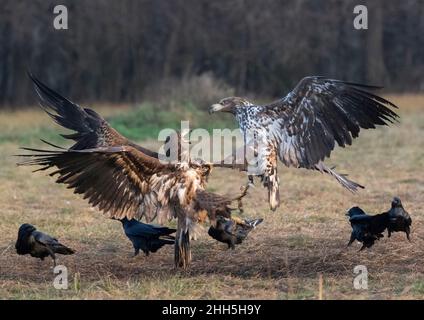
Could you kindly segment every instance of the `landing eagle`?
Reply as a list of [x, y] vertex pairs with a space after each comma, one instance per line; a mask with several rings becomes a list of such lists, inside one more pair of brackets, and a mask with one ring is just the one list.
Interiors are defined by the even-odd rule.
[[[240, 196], [234, 197], [219, 196], [204, 189], [213, 166], [201, 160], [184, 160], [180, 153], [178, 160], [164, 163], [157, 153], [131, 142], [116, 131], [96, 112], [88, 108], [83, 108], [67, 99], [51, 89], [30, 74], [42, 107], [53, 120], [60, 125], [75, 132], [62, 137], [76, 141], [69, 149], [62, 148], [47, 142], [55, 150], [46, 150], [30, 148], [21, 148], [34, 153], [22, 155], [28, 159], [18, 165], [37, 165], [42, 167], [34, 171], [42, 171], [52, 168], [56, 168], [49, 176], [57, 176], [56, 182], [65, 184], [77, 194], [81, 194], [94, 207], [115, 219], [143, 219], [149, 222], [155, 219], [160, 223], [173, 218], [178, 219], [175, 246], [175, 267], [187, 268], [191, 260], [190, 240], [191, 232], [198, 222], [203, 222], [207, 216], [212, 224], [216, 221], [216, 215], [231, 217], [231, 209], [228, 205], [233, 201], [239, 201], [245, 194], [244, 190]], [[171, 139], [180, 143], [179, 138], [175, 139]]]
[[243, 158], [250, 154], [245, 150], [252, 150], [253, 156], [244, 163], [251, 163], [254, 159], [254, 165], [244, 165], [242, 169], [247, 171], [251, 180], [255, 175], [261, 177], [264, 185], [268, 190], [268, 198], [271, 210], [275, 210], [280, 205], [279, 186], [279, 178], [277, 172], [277, 159], [287, 166], [316, 170], [331, 175], [344, 187], [353, 192], [364, 186], [350, 180], [346, 176], [337, 173], [323, 163], [324, 159], [329, 156], [336, 143], [340, 146], [350, 145], [353, 139], [358, 137], [360, 128], [367, 129], [375, 128], [376, 125], [387, 125], [397, 120], [398, 115], [388, 107], [398, 108], [393, 103], [369, 91], [380, 87], [346, 82], [314, 76], [303, 78], [288, 95], [281, 99], [266, 105], [257, 105], [245, 99], [238, 97], [231, 97], [225, 98], [210, 107], [209, 112], [227, 112], [234, 115], [238, 123], [245, 142]]

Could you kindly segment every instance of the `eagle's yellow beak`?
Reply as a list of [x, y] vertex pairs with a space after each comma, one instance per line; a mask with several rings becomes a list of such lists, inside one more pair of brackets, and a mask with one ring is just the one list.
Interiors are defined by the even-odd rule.
[[218, 103], [216, 104], [214, 104], [210, 106], [209, 110], [209, 114], [213, 114], [212, 113], [221, 111], [224, 107], [224, 106]]

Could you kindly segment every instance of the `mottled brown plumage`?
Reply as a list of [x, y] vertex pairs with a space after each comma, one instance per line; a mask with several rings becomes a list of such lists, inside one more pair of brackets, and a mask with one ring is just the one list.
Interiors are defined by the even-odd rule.
[[[324, 159], [330, 155], [336, 144], [342, 147], [351, 144], [354, 138], [358, 137], [361, 128], [370, 129], [378, 125], [387, 125], [397, 120], [398, 115], [389, 108], [397, 108], [393, 103], [368, 91], [376, 87], [324, 78], [320, 77], [306, 77], [300, 81], [294, 89], [285, 97], [267, 105], [255, 105], [245, 99], [237, 97], [224, 98], [218, 103], [211, 106], [210, 112], [227, 112], [234, 115], [244, 136], [245, 150], [253, 150], [246, 162], [250, 165], [243, 168], [251, 175], [260, 176], [269, 193], [269, 201], [271, 209], [275, 210], [279, 205], [279, 180], [277, 172], [277, 158], [287, 166], [316, 170], [330, 175], [346, 188], [353, 192], [363, 186], [346, 178], [346, 175], [339, 174], [324, 164]], [[244, 155], [247, 159], [249, 154]]]
[[231, 213], [235, 208], [230, 207], [233, 202], [237, 202], [237, 209], [243, 213], [242, 198], [246, 196], [249, 186], [242, 186], [240, 194], [234, 196], [228, 195], [221, 195], [211, 192], [199, 189], [196, 194], [194, 209], [198, 214], [201, 222], [204, 222], [205, 218], [208, 217], [211, 224], [215, 226], [217, 216], [221, 216], [227, 218], [231, 218]]
[[57, 168], [49, 175], [58, 177], [56, 182], [65, 184], [76, 193], [81, 194], [90, 204], [109, 216], [116, 219], [129, 218], [144, 219], [149, 222], [155, 219], [161, 223], [173, 218], [178, 218], [178, 229], [176, 235], [176, 266], [187, 268], [191, 258], [189, 247], [189, 230], [196, 222], [196, 211], [193, 209], [197, 191], [203, 190], [212, 167], [203, 161], [183, 161], [179, 158], [165, 163], [159, 160], [159, 154], [133, 143], [118, 133], [99, 115], [91, 109], [80, 107], [52, 90], [31, 75], [43, 109], [60, 125], [75, 132], [63, 136], [76, 142], [68, 150], [50, 144], [56, 150], [45, 150], [29, 148], [22, 148], [36, 153], [22, 156], [28, 158], [19, 165], [38, 165], [42, 167], [35, 171]]

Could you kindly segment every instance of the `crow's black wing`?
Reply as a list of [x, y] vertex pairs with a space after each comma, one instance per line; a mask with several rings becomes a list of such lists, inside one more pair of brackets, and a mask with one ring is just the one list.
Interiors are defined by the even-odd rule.
[[354, 216], [349, 219], [350, 222], [354, 224], [367, 224], [371, 222], [372, 220], [372, 216], [366, 215], [357, 215], [359, 216]]
[[39, 231], [34, 231], [32, 234], [35, 240], [43, 245], [54, 246], [59, 244], [58, 240], [46, 234]]
[[353, 208], [349, 209], [348, 213], [353, 216], [360, 215], [366, 215], [366, 213], [360, 208], [356, 206], [357, 207], [351, 207]]
[[32, 234], [35, 240], [39, 243], [45, 246], [51, 250], [56, 253], [65, 254], [73, 254], [75, 251], [71, 249], [60, 243], [57, 239], [39, 231], [34, 231]]
[[125, 232], [128, 236], [139, 237], [158, 237], [172, 234], [172, 233], [176, 232], [176, 229], [172, 229], [164, 227], [158, 227], [140, 222], [137, 223], [130, 226], [125, 226]]

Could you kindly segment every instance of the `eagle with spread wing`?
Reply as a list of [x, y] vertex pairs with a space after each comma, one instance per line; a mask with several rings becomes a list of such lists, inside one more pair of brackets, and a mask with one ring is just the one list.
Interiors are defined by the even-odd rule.
[[[42, 171], [52, 168], [56, 168], [49, 176], [57, 176], [56, 182], [65, 184], [77, 194], [81, 194], [93, 206], [114, 219], [143, 219], [149, 222], [155, 219], [161, 224], [170, 219], [178, 219], [175, 244], [175, 267], [187, 268], [191, 260], [190, 237], [198, 222], [204, 221], [207, 216], [211, 222], [216, 220], [215, 214], [221, 214], [228, 217], [231, 213], [230, 203], [235, 200], [239, 201], [245, 194], [244, 190], [240, 196], [234, 197], [221, 196], [204, 190], [206, 183], [213, 166], [201, 160], [191, 160], [187, 155], [183, 157], [181, 152], [176, 161], [165, 162], [160, 160], [159, 154], [129, 141], [110, 126], [101, 116], [91, 109], [82, 107], [70, 101], [48, 87], [30, 74], [42, 107], [56, 123], [75, 132], [61, 136], [76, 141], [68, 150], [43, 141], [56, 149], [50, 150], [23, 148], [34, 153], [22, 155], [28, 159], [18, 164], [23, 165], [37, 165], [42, 167], [34, 171]], [[171, 137], [170, 140], [180, 144], [181, 139]]]
[[329, 156], [336, 143], [342, 147], [351, 144], [353, 139], [358, 137], [360, 129], [371, 129], [378, 125], [387, 125], [397, 120], [398, 115], [389, 108], [398, 108], [393, 103], [369, 91], [380, 87], [346, 82], [314, 76], [302, 79], [293, 90], [285, 97], [267, 105], [256, 105], [241, 97], [231, 97], [225, 98], [210, 107], [209, 112], [226, 112], [234, 114], [244, 138], [244, 156], [245, 164], [241, 167], [248, 172], [251, 181], [255, 175], [261, 177], [264, 185], [268, 190], [268, 197], [271, 210], [276, 210], [280, 203], [279, 192], [279, 179], [277, 173], [277, 158], [287, 166], [316, 170], [331, 175], [344, 187], [353, 192], [364, 186], [350, 180], [344, 175], [337, 173], [323, 163], [324, 159]]

